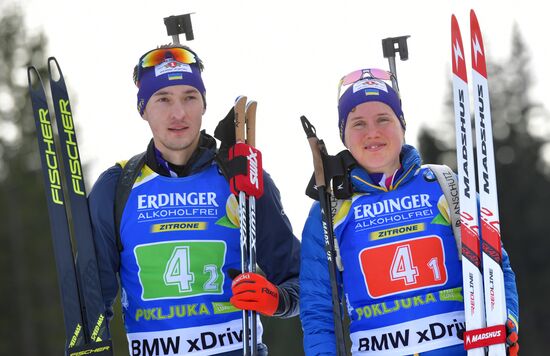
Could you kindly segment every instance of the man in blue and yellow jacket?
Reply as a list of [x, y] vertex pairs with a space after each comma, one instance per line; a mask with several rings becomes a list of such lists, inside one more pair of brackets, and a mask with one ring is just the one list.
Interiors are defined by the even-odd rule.
[[[198, 355], [242, 355], [243, 340], [242, 309], [253, 310], [268, 316], [291, 317], [298, 313], [298, 280], [300, 245], [282, 208], [279, 192], [269, 175], [264, 172], [264, 194], [257, 202], [257, 262], [265, 276], [253, 273], [241, 274], [232, 282], [234, 271], [241, 267], [238, 204], [222, 171], [221, 163], [225, 157], [219, 157], [215, 139], [201, 131], [202, 117], [206, 109], [205, 90], [201, 75], [203, 65], [198, 56], [187, 47], [165, 46], [148, 52], [142, 56], [134, 71], [134, 81], [138, 88], [138, 111], [150, 127], [153, 137], [144, 155], [144, 163], [131, 188], [118, 223], [115, 223], [115, 198], [123, 164], [117, 164], [102, 174], [91, 191], [89, 201], [103, 295], [108, 316], [112, 317], [111, 308], [120, 287], [124, 319], [131, 355], [180, 355], [190, 353]], [[262, 325], [258, 323], [259, 355], [267, 355], [267, 347], [261, 343]]]

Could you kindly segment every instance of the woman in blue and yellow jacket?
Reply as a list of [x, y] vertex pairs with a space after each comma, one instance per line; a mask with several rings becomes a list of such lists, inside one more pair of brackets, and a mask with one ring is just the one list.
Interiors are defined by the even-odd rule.
[[[350, 320], [349, 333], [352, 354], [387, 355], [466, 355], [463, 339], [465, 323], [462, 268], [459, 250], [449, 220], [449, 209], [442, 190], [429, 167], [421, 167], [421, 159], [416, 149], [404, 143], [405, 122], [398, 93], [384, 81], [378, 78], [383, 71], [369, 69], [352, 72], [341, 81], [345, 86], [339, 101], [339, 126], [341, 139], [358, 164], [349, 172], [353, 190], [352, 199], [340, 201], [334, 219], [334, 231], [342, 298]], [[304, 348], [307, 355], [336, 355], [336, 345], [329, 273], [319, 203], [314, 203], [303, 231], [300, 282], [300, 314], [304, 332]], [[515, 279], [507, 253], [502, 249], [502, 261], [508, 317], [507, 334], [511, 352], [517, 352], [518, 302]]]

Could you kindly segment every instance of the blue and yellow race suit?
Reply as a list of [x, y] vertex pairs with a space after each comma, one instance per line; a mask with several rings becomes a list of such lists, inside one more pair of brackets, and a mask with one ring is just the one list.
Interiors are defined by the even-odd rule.
[[[466, 355], [461, 337], [465, 327], [462, 288], [462, 269], [457, 246], [449, 221], [448, 206], [440, 186], [431, 170], [420, 166], [420, 157], [412, 146], [405, 145], [401, 153], [402, 172], [388, 188], [374, 183], [368, 173], [361, 168], [355, 168], [350, 172], [355, 195], [341, 203], [334, 219], [334, 230], [341, 260], [343, 292], [350, 321], [350, 336], [353, 354], [386, 355]], [[304, 347], [307, 355], [334, 355], [336, 349], [329, 277], [318, 202], [312, 208], [303, 232], [300, 306], [301, 319], [304, 331]], [[507, 306], [509, 313], [517, 319], [518, 307], [514, 273], [510, 267], [508, 256], [503, 249], [503, 268], [505, 276]]]
[[[119, 278], [121, 289], [121, 300], [131, 355], [176, 355], [185, 354], [208, 355], [229, 353], [242, 349], [242, 312], [228, 303], [231, 296], [231, 279], [228, 274], [229, 269], [241, 270], [238, 204], [215, 160], [216, 149], [214, 139], [202, 132], [199, 147], [179, 177], [171, 177], [156, 160], [152, 141], [147, 150], [146, 163], [134, 184], [125, 206], [120, 226], [121, 251], [117, 248], [113, 210], [116, 185], [121, 172], [120, 166], [114, 166], [101, 175], [90, 194], [90, 208], [104, 300], [109, 312], [117, 294]], [[300, 246], [282, 209], [279, 193], [269, 175], [264, 174], [264, 194], [257, 202], [257, 261], [268, 280], [277, 285], [281, 296], [276, 316], [289, 317], [298, 314], [298, 279]], [[259, 322], [258, 333], [260, 342], [263, 328]], [[260, 344], [260, 349], [265, 351], [265, 345]]]

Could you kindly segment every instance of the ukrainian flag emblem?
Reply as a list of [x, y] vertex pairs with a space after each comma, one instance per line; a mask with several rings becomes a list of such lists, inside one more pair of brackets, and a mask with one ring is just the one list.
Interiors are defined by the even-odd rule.
[[365, 91], [365, 95], [368, 96], [374, 95], [378, 96], [379, 95], [379, 91], [375, 89], [366, 89]]
[[168, 74], [168, 80], [179, 80], [183, 79], [183, 75], [180, 73], [174, 73], [172, 74]]

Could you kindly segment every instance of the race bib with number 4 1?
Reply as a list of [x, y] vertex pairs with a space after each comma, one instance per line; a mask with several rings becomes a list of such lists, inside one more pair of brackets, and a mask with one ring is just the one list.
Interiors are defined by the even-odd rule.
[[359, 261], [368, 293], [373, 298], [378, 298], [404, 292], [422, 289], [447, 284], [447, 271], [442, 239], [437, 236], [428, 236], [365, 248], [359, 253]]

